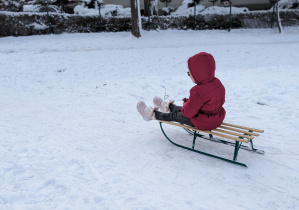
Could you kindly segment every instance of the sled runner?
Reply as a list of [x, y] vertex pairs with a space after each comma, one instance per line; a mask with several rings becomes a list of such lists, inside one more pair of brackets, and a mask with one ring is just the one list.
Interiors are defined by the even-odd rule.
[[[222, 125], [215, 129], [210, 131], [206, 131], [197, 129], [197, 128], [186, 125], [181, 124], [174, 122], [158, 120], [162, 131], [165, 137], [173, 144], [179, 147], [198, 153], [229, 162], [235, 164], [242, 166], [247, 167], [246, 164], [238, 162], [237, 160], [239, 149], [243, 149], [252, 152], [260, 154], [264, 154], [264, 151], [260, 150], [254, 148], [253, 143], [253, 139], [260, 135], [257, 133], [263, 133], [264, 131], [262, 130], [235, 125], [227, 123], [222, 123]], [[228, 145], [234, 146], [234, 155], [232, 160], [204, 152], [194, 149], [195, 143], [197, 137]], [[188, 133], [193, 135], [192, 147], [187, 147], [176, 143], [169, 139], [162, 127], [162, 123], [164, 123], [176, 126], [181, 127], [187, 131]], [[241, 144], [244, 143], [250, 143], [250, 147]], [[227, 139], [227, 140], [215, 138], [215, 136]], [[203, 134], [209, 134], [208, 135]]]

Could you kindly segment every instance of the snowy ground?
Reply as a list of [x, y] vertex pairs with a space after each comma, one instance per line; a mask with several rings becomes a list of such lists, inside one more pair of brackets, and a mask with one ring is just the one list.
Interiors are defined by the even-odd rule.
[[[23, 37], [0, 38], [0, 92], [1, 96], [0, 147], [0, 209], [81, 209], [266, 209], [299, 209], [299, 140], [299, 69], [298, 65], [299, 39], [299, 28], [286, 28], [284, 35], [270, 29], [256, 30], [209, 31], [159, 31], [143, 32], [143, 36], [137, 39], [126, 33], [67, 34]], [[136, 104], [141, 99], [151, 106], [154, 95], [165, 96], [164, 86], [169, 99], [175, 99], [179, 105], [182, 98], [187, 97], [192, 84], [187, 75], [186, 60], [199, 51], [206, 51], [214, 55], [217, 67], [216, 76], [221, 79], [227, 90], [226, 108], [227, 112], [226, 122], [264, 129], [265, 133], [255, 140], [255, 146], [266, 151], [264, 156], [240, 150], [238, 161], [248, 164], [248, 169], [174, 147], [164, 138], [157, 122], [145, 122], [136, 110]], [[231, 158], [233, 154], [233, 147], [198, 140], [196, 147], [205, 151]], [[191, 137], [182, 129], [167, 126], [167, 131], [172, 138], [190, 144]]]

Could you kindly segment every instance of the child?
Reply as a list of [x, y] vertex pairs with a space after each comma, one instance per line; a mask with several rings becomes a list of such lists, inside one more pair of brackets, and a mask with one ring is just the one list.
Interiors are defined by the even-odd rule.
[[154, 97], [153, 101], [156, 106], [155, 108], [147, 107], [143, 101], [138, 102], [137, 107], [139, 112], [146, 121], [155, 120], [174, 121], [195, 127], [201, 130], [211, 130], [216, 128], [221, 125], [225, 117], [226, 112], [224, 108], [222, 107], [225, 101], [225, 89], [220, 80], [215, 77], [215, 61], [212, 55], [208, 53], [202, 52], [193, 56], [188, 59], [188, 67], [189, 71], [187, 72], [191, 79], [196, 85], [191, 89], [189, 99], [183, 98], [184, 103], [182, 107], [174, 105], [174, 101], [165, 102], [159, 97]]

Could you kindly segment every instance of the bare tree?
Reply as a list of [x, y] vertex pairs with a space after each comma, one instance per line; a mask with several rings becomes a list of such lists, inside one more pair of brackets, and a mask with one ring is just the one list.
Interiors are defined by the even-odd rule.
[[131, 10], [131, 18], [132, 26], [131, 33], [136, 37], [141, 37], [139, 25], [139, 2], [136, 2], [140, 0], [130, 0]]
[[150, 16], [159, 14], [158, 13], [158, 7], [157, 9], [158, 4], [158, 0], [144, 0], [144, 12], [145, 16]]
[[280, 34], [282, 31], [282, 27], [280, 18], [279, 9], [279, 0], [276, 0], [276, 12], [277, 24], [279, 32]]

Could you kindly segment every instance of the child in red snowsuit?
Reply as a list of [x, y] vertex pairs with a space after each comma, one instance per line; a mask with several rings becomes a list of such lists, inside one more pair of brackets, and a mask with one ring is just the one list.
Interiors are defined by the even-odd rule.
[[[193, 56], [188, 59], [188, 65], [189, 71], [187, 72], [191, 79], [196, 85], [191, 89], [189, 99], [185, 99], [182, 107], [173, 104], [174, 101], [166, 102], [156, 96], [153, 101], [157, 107], [153, 108], [147, 107], [144, 102], [140, 101], [137, 105], [137, 109], [146, 121], [152, 120], [153, 119], [170, 121], [174, 121], [196, 127], [201, 130], [211, 130], [220, 126], [224, 119], [226, 113], [223, 107], [225, 100], [225, 89], [220, 80], [215, 77], [215, 61], [212, 55], [208, 53], [202, 52]], [[162, 112], [158, 111], [159, 108]]]

